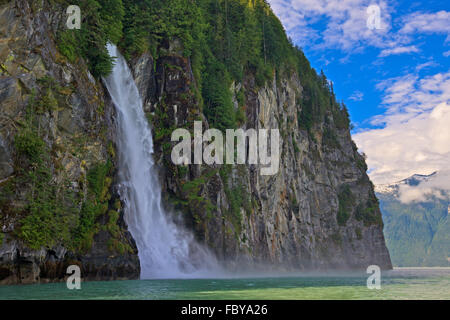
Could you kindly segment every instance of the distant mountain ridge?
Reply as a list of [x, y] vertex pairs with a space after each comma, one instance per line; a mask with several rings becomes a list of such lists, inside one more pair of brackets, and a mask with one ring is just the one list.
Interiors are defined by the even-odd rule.
[[[384, 233], [394, 266], [450, 266], [450, 223], [449, 219], [450, 205], [448, 190], [438, 189], [436, 181], [443, 178], [443, 172], [434, 172], [428, 175], [415, 174], [408, 178], [392, 184], [379, 185], [374, 188], [379, 201], [385, 227]], [[424, 193], [423, 198], [406, 202], [401, 197], [406, 188], [418, 194]]]
[[412, 176], [392, 184], [386, 184], [376, 185], [375, 188], [375, 192], [378, 193], [382, 193], [384, 194], [389, 193], [396, 194], [399, 190], [400, 186], [405, 185], [412, 186], [416, 186], [423, 182], [428, 181], [437, 175], [437, 171], [434, 172], [428, 175], [416, 174], [412, 175]]

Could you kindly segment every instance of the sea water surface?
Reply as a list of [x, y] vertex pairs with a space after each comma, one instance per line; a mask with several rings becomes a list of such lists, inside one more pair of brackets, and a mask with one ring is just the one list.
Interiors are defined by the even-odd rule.
[[180, 279], [86, 282], [82, 282], [80, 290], [68, 290], [65, 283], [7, 286], [0, 286], [0, 299], [123, 299], [194, 299], [235, 299], [239, 300], [252, 299], [302, 300], [307, 299], [441, 299], [450, 300], [450, 268], [398, 268], [382, 273], [380, 290], [367, 289], [367, 274], [298, 274], [294, 276], [216, 279]]

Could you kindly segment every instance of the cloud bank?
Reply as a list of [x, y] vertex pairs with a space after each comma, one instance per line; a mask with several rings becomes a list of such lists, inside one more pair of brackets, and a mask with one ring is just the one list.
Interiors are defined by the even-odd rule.
[[[360, 50], [367, 45], [382, 47], [386, 45], [385, 36], [389, 31], [391, 27], [391, 22], [390, 9], [387, 4], [387, 1], [382, 0], [377, 3], [382, 11], [380, 29], [371, 30], [367, 26], [367, 21], [368, 17], [367, 8], [374, 2], [370, 0], [268, 0], [272, 8], [277, 15], [281, 20], [287, 31], [294, 41], [301, 44], [306, 43], [310, 44], [318, 40], [322, 41], [316, 44], [316, 49], [328, 48], [332, 47], [341, 49], [345, 51], [351, 51]], [[326, 25], [324, 30], [320, 30], [312, 26], [316, 23], [323, 23]]]
[[450, 190], [449, 186], [450, 176], [450, 171], [440, 171], [435, 175], [428, 180], [421, 182], [418, 186], [400, 185], [399, 188], [399, 200], [404, 203], [419, 202], [425, 202], [431, 198], [429, 197], [435, 197], [442, 200], [446, 200], [450, 201]]
[[408, 53], [415, 53], [419, 52], [419, 49], [415, 46], [399, 46], [391, 49], [386, 49], [382, 50], [379, 56], [380, 57], [385, 57], [390, 55], [394, 55]]
[[403, 18], [403, 26], [399, 33], [437, 33], [450, 34], [450, 12], [444, 11], [443, 10], [435, 13], [428, 13], [416, 12], [408, 15]]
[[[450, 160], [450, 72], [446, 72], [420, 79], [415, 75], [408, 75], [384, 81], [379, 84], [379, 89], [386, 90], [383, 99], [383, 106], [387, 109], [385, 114], [372, 118], [372, 124], [385, 126], [382, 128], [369, 130], [355, 134], [353, 138], [361, 150], [366, 153], [371, 177], [375, 184], [385, 184], [404, 179], [414, 174], [429, 174], [435, 171], [444, 171], [449, 168]], [[450, 190], [450, 178], [445, 186]]]
[[[447, 35], [447, 41], [450, 41], [450, 12], [443, 10], [436, 12], [415, 12], [393, 19], [391, 14], [395, 12], [392, 1], [382, 0], [377, 1], [369, 0], [268, 0], [272, 8], [282, 22], [286, 30], [295, 43], [308, 46], [313, 49], [320, 50], [327, 48], [339, 49], [348, 53], [362, 52], [365, 47], [373, 47], [381, 49], [380, 57], [385, 57], [393, 54], [416, 53], [421, 50], [413, 43], [417, 34], [442, 34]], [[367, 27], [368, 14], [367, 8], [374, 4], [380, 7], [380, 29], [371, 29]]]

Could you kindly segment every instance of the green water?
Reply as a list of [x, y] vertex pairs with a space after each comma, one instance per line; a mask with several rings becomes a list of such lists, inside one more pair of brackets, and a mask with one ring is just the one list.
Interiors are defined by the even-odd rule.
[[271, 277], [249, 278], [219, 279], [161, 280], [111, 281], [107, 282], [82, 282], [80, 290], [67, 290], [65, 283], [10, 286], [0, 286], [0, 299], [290, 299], [421, 299], [450, 299], [450, 268], [432, 268], [424, 269], [402, 268], [382, 273], [381, 290], [369, 290], [366, 285], [367, 276], [363, 274], [355, 275], [330, 275], [312, 276], [300, 275], [288, 277]]

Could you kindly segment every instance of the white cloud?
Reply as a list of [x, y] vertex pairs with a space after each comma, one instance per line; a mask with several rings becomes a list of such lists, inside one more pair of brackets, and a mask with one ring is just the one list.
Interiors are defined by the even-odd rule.
[[432, 196], [444, 200], [450, 200], [450, 171], [440, 171], [435, 175], [428, 180], [422, 182], [416, 186], [412, 186], [404, 184], [399, 186], [399, 200], [404, 203], [416, 202], [423, 202], [428, 200]]
[[[392, 1], [382, 0], [377, 1], [369, 0], [268, 0], [271, 6], [284, 25], [288, 33], [295, 42], [319, 50], [326, 48], [336, 48], [349, 53], [361, 52], [367, 47], [381, 48], [380, 58], [395, 54], [414, 53], [420, 50], [412, 44], [415, 40], [414, 33], [432, 33], [447, 34], [447, 41], [450, 41], [450, 12], [444, 10], [432, 13], [415, 12], [393, 20], [391, 15], [395, 9]], [[368, 14], [366, 9], [373, 4], [380, 6], [381, 29], [370, 30], [367, 26]], [[393, 32], [393, 25], [397, 31]], [[315, 27], [317, 22], [320, 27]]]
[[445, 57], [449, 57], [450, 55], [450, 50], [443, 53], [444, 58]]
[[270, 4], [273, 10], [278, 17], [282, 21], [284, 28], [288, 31], [288, 35], [292, 38], [295, 43], [304, 44], [310, 41], [314, 41], [319, 38], [318, 31], [308, 26], [308, 22], [305, 16], [302, 12], [297, 10], [293, 10], [292, 5], [289, 0], [269, 0]]
[[440, 73], [420, 79], [416, 74], [410, 74], [400, 77], [384, 80], [377, 85], [377, 89], [384, 90], [384, 95], [382, 105], [388, 110], [384, 115], [376, 117], [372, 120], [372, 124], [376, 125], [389, 124], [394, 124], [398, 122], [404, 122], [418, 115], [423, 112], [429, 112], [442, 102], [450, 102], [450, 71], [444, 73]]
[[438, 66], [440, 65], [433, 61], [429, 61], [424, 63], [423, 63], [416, 66], [416, 72], [418, 72], [423, 69], [430, 67], [433, 67]]
[[385, 57], [391, 55], [395, 55], [407, 53], [414, 53], [419, 52], [419, 49], [415, 46], [398, 46], [398, 47], [387, 49], [382, 50], [379, 56], [380, 57]]
[[355, 91], [349, 98], [350, 100], [357, 101], [362, 101], [364, 97], [364, 94], [360, 91]]
[[[317, 48], [326, 47], [336, 47], [348, 51], [362, 50], [365, 45], [370, 45], [382, 48], [385, 44], [384, 37], [390, 30], [390, 11], [386, 0], [380, 0], [377, 4], [381, 10], [381, 29], [370, 30], [367, 26], [367, 21], [368, 17], [367, 8], [374, 2], [370, 0], [268, 0], [274, 11], [281, 20], [286, 29], [293, 39], [302, 40], [304, 44], [311, 44], [311, 42], [321, 38], [322, 43], [316, 44]], [[311, 27], [311, 25], [317, 22], [324, 22], [326, 25], [325, 30], [318, 30]]]
[[450, 72], [437, 74], [421, 79], [416, 75], [408, 75], [384, 81], [377, 87], [385, 91], [383, 106], [387, 109], [386, 114], [372, 118], [372, 124], [385, 126], [380, 129], [373, 129], [355, 134], [353, 137], [359, 148], [366, 153], [368, 157], [367, 162], [370, 169], [370, 175], [375, 184], [385, 184], [400, 180], [415, 174], [427, 174], [448, 169], [450, 161]]
[[446, 11], [440, 11], [435, 13], [426, 13], [416, 12], [409, 15], [403, 18], [403, 27], [401, 28], [400, 33], [439, 33], [450, 34], [450, 12]]

